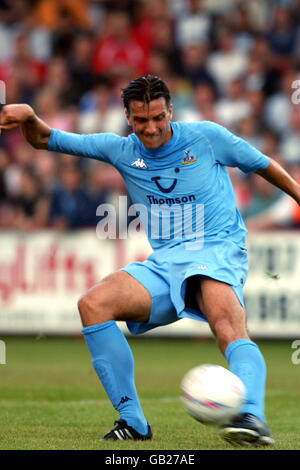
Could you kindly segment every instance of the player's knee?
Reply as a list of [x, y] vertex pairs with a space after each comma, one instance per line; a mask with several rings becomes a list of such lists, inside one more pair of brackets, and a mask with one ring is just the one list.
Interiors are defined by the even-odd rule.
[[78, 308], [81, 318], [82, 322], [84, 326], [89, 325], [101, 323], [114, 319], [115, 313], [113, 309], [114, 303], [109, 300], [109, 296], [106, 287], [101, 285], [93, 289], [92, 289], [82, 296], [78, 301]]
[[93, 314], [93, 310], [94, 310], [91, 302], [89, 294], [85, 294], [79, 299], [77, 304], [81, 319], [83, 326], [85, 326], [90, 325], [94, 315]]
[[78, 301], [77, 306], [78, 304], [78, 309], [82, 317], [83, 316], [84, 316], [89, 313], [89, 314], [92, 313], [93, 307], [94, 309], [93, 304], [91, 300], [91, 296], [87, 293], [83, 295], [82, 295]]

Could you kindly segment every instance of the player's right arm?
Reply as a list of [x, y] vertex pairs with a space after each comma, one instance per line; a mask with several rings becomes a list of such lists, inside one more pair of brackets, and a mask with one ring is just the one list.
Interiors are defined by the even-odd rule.
[[26, 140], [36, 149], [47, 149], [49, 139], [51, 132], [51, 128], [35, 114], [34, 110], [28, 104], [11, 104], [3, 107], [0, 116], [0, 130], [7, 130], [19, 127], [21, 130]]
[[28, 104], [15, 104], [4, 106], [0, 115], [0, 130], [7, 130], [20, 127], [25, 138], [35, 149], [43, 149], [59, 153], [85, 157], [104, 161], [116, 166], [119, 156], [124, 144], [124, 138], [112, 133], [103, 133], [82, 135], [51, 128], [35, 114], [34, 110]]

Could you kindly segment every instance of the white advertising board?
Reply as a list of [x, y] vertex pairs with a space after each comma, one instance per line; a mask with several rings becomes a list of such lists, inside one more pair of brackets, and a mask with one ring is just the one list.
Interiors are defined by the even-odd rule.
[[[99, 240], [92, 229], [68, 234], [64, 234], [48, 231], [30, 234], [4, 233], [0, 234], [0, 334], [79, 334], [82, 328], [76, 303], [81, 295], [107, 275], [134, 261], [143, 261], [151, 251], [149, 244], [143, 236], [125, 240]], [[249, 234], [247, 241], [250, 268], [248, 280], [244, 289], [249, 332], [252, 337], [300, 337], [300, 238], [299, 233], [283, 233]], [[206, 336], [211, 334], [206, 323], [185, 319], [170, 325], [153, 330], [146, 335]], [[119, 324], [124, 333], [128, 331], [125, 325]]]

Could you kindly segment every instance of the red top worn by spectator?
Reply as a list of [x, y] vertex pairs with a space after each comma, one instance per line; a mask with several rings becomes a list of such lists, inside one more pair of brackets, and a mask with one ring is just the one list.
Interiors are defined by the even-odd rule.
[[128, 16], [123, 12], [113, 12], [108, 15], [108, 21], [107, 32], [99, 41], [96, 45], [95, 51], [92, 63], [93, 71], [98, 74], [103, 72], [110, 73], [124, 71], [130, 71], [134, 74], [142, 75], [146, 73], [147, 69], [147, 54], [139, 42], [133, 35]]

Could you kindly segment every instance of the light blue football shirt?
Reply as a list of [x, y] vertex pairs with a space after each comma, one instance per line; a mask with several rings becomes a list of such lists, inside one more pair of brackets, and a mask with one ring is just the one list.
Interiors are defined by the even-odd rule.
[[135, 210], [130, 215], [139, 215], [153, 249], [172, 246], [196, 239], [219, 240], [226, 239], [243, 246], [247, 231], [236, 206], [233, 188], [226, 167], [237, 167], [246, 173], [264, 169], [269, 165], [269, 158], [250, 145], [221, 126], [211, 122], [204, 121], [195, 123], [171, 122], [172, 136], [168, 143], [154, 150], [147, 149], [134, 133], [125, 138], [111, 133], [83, 135], [52, 129], [48, 144], [48, 150], [95, 159], [112, 164], [122, 175]]

